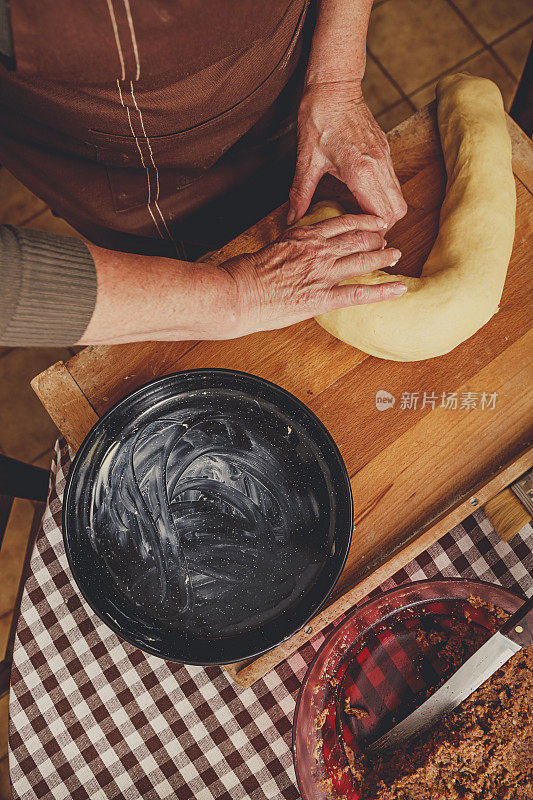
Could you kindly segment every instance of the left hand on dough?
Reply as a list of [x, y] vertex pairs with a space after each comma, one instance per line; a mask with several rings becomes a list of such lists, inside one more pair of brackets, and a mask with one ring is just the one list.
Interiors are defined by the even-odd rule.
[[348, 82], [330, 82], [308, 86], [301, 101], [298, 118], [298, 151], [295, 175], [290, 193], [290, 209], [287, 221], [289, 225], [301, 218], [306, 212], [320, 178], [326, 173], [330, 173], [346, 184], [355, 197], [364, 213], [376, 215], [384, 220], [389, 228], [406, 214], [407, 206], [392, 164], [387, 138], [372, 115], [362, 96], [359, 84]]

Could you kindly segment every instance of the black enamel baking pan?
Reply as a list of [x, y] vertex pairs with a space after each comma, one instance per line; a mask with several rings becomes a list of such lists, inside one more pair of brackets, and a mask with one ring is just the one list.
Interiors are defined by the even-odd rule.
[[320, 609], [342, 572], [351, 541], [353, 515], [350, 483], [341, 455], [330, 434], [307, 406], [282, 388], [254, 375], [222, 369], [199, 369], [164, 376], [136, 390], [109, 410], [90, 431], [74, 459], [67, 481], [63, 511], [63, 532], [66, 552], [75, 581], [92, 610], [121, 637], [149, 653], [169, 660], [202, 665], [229, 663], [251, 658], [283, 642], [306, 624]]

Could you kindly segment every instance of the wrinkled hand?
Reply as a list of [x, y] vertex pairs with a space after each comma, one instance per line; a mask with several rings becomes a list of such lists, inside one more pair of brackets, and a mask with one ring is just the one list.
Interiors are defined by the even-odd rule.
[[340, 282], [371, 271], [393, 265], [400, 257], [400, 251], [393, 248], [385, 249], [384, 222], [373, 216], [343, 215], [311, 225], [289, 230], [276, 242], [265, 247], [256, 253], [237, 257], [225, 262], [222, 267], [234, 281], [236, 289], [235, 316], [232, 336], [241, 336], [255, 331], [281, 328], [322, 313], [346, 306], [376, 302], [399, 296], [407, 288], [400, 281], [375, 285], [350, 285], [338, 286]]
[[312, 85], [306, 89], [300, 105], [298, 119], [298, 150], [296, 170], [290, 194], [290, 209], [287, 224], [292, 224], [305, 214], [320, 178], [326, 173], [330, 173], [346, 184], [365, 213], [376, 215], [386, 222], [388, 228], [405, 215], [407, 207], [392, 164], [387, 138], [373, 117], [363, 98], [359, 84], [350, 82], [331, 82]]

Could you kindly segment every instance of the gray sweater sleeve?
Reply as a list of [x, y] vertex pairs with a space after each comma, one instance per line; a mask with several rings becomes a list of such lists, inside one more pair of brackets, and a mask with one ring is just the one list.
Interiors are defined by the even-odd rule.
[[74, 238], [6, 225], [0, 227], [0, 346], [63, 346], [76, 343], [84, 332], [90, 320], [95, 306], [97, 285], [95, 265], [89, 250], [83, 242]]

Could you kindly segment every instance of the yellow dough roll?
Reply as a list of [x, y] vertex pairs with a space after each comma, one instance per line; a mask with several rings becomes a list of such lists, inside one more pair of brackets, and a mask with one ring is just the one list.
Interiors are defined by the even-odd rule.
[[[438, 236], [419, 278], [390, 275], [379, 270], [349, 282], [364, 284], [373, 284], [401, 280], [408, 286], [408, 291], [400, 297], [374, 304], [354, 306], [330, 312], [316, 318], [319, 324], [336, 337], [371, 355], [397, 361], [417, 361], [445, 354], [467, 339], [488, 322], [498, 309], [514, 240], [516, 196], [511, 160], [511, 147], [501, 95], [496, 85], [487, 79], [457, 73], [442, 79], [437, 86], [438, 124], [447, 173], [447, 188], [441, 211]], [[322, 207], [313, 221], [342, 213], [337, 203]]]

